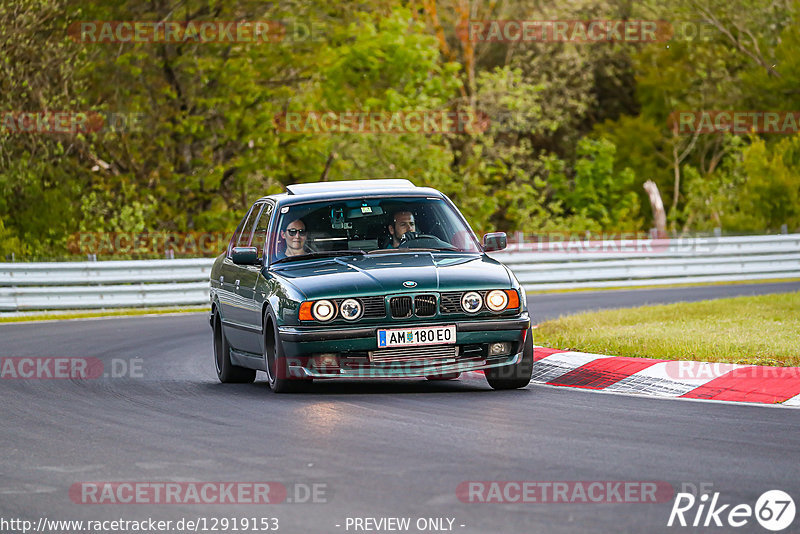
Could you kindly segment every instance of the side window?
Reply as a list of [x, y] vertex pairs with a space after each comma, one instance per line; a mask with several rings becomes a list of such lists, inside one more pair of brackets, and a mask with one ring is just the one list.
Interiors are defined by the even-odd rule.
[[260, 203], [254, 205], [249, 214], [247, 221], [244, 226], [237, 242], [237, 247], [247, 247], [251, 246], [253, 230], [260, 211], [264, 204]]
[[243, 234], [245, 237], [245, 241], [248, 241], [251, 233], [249, 229], [252, 225], [251, 217], [255, 210], [256, 216], [261, 204], [257, 204], [251, 207], [246, 216], [242, 219], [232, 237], [227, 250], [227, 256], [230, 257], [233, 247], [240, 246], [247, 246], [245, 245], [240, 245]]
[[259, 252], [259, 257], [263, 257], [268, 230], [269, 225], [273, 208], [272, 204], [266, 203], [258, 220], [255, 227], [252, 238], [251, 245], [257, 247]]

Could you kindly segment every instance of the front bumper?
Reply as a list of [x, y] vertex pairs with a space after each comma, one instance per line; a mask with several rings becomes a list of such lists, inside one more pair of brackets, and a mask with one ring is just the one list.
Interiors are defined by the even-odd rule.
[[[362, 327], [349, 327], [329, 328], [317, 326], [279, 326], [279, 333], [282, 343], [308, 343], [328, 341], [352, 341], [364, 339], [370, 340], [376, 343], [377, 330], [382, 329], [423, 326], [438, 326], [455, 324], [458, 336], [458, 343], [461, 339], [461, 334], [492, 333], [505, 331], [524, 330], [530, 328], [530, 318], [526, 312], [519, 317], [465, 321], [443, 321], [427, 322], [423, 324], [385, 324]], [[368, 348], [373, 349], [378, 346], [376, 345]], [[468, 335], [465, 337], [474, 337], [474, 335]]]
[[442, 375], [447, 373], [474, 371], [516, 364], [522, 359], [522, 352], [490, 361], [483, 359], [472, 359], [450, 363], [438, 363], [434, 361], [420, 362], [416, 365], [405, 363], [375, 365], [357, 369], [338, 369], [334, 371], [322, 369], [316, 369], [307, 365], [298, 364], [292, 365], [291, 359], [288, 368], [290, 377], [303, 379], [316, 378], [409, 378]]
[[[526, 313], [515, 317], [465, 321], [436, 321], [406, 325], [410, 327], [456, 325], [456, 355], [451, 357], [429, 358], [426, 350], [436, 346], [419, 346], [419, 357], [394, 362], [374, 361], [368, 355], [377, 349], [377, 333], [378, 329], [402, 327], [396, 323], [356, 327], [342, 327], [338, 328], [285, 326], [278, 328], [290, 377], [296, 378], [377, 378], [417, 377], [479, 370], [516, 364], [521, 360], [523, 343], [526, 333], [530, 332], [530, 318]], [[312, 357], [321, 354], [335, 354], [340, 357], [341, 366], [334, 369], [313, 367]], [[512, 349], [509, 354], [494, 356], [488, 355], [488, 344], [508, 342]], [[344, 364], [351, 360], [359, 362], [354, 364]]]

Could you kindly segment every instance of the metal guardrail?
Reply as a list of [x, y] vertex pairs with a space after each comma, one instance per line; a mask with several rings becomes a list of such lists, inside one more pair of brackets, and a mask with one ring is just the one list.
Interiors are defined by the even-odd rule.
[[[785, 278], [800, 278], [800, 234], [633, 241], [554, 241], [521, 245], [512, 243], [507, 250], [491, 255], [512, 269], [527, 291], [658, 285]], [[0, 311], [9, 312], [30, 310], [135, 307], [178, 305], [206, 305], [209, 301], [209, 275], [213, 259], [176, 259], [121, 261], [45, 263], [0, 263]]]
[[209, 302], [209, 276], [214, 259], [193, 259], [38, 263], [0, 263], [0, 311], [17, 311], [55, 309], [88, 309], [97, 308], [204, 305]]
[[704, 283], [782, 278], [800, 278], [800, 234], [781, 234], [764, 236], [743, 236], [627, 241], [555, 241], [517, 245], [511, 244], [507, 250], [491, 255], [510, 267], [527, 291], [539, 291], [564, 289], [645, 286], [690, 283]]

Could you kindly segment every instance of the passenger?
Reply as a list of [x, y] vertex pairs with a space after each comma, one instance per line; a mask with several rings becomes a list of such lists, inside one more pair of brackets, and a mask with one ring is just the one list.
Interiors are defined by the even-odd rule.
[[300, 218], [290, 221], [285, 230], [281, 231], [280, 235], [285, 244], [285, 248], [276, 252], [276, 259], [280, 259], [289, 256], [297, 256], [307, 254], [311, 252], [307, 244], [306, 225]]

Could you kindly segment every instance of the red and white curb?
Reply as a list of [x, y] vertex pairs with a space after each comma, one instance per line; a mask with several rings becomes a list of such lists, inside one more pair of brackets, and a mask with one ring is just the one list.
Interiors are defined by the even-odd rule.
[[619, 393], [636, 394], [665, 397], [773, 404], [800, 407], [800, 367], [775, 367], [608, 356], [539, 347], [535, 347], [534, 354], [533, 382], [555, 386], [573, 387]]

